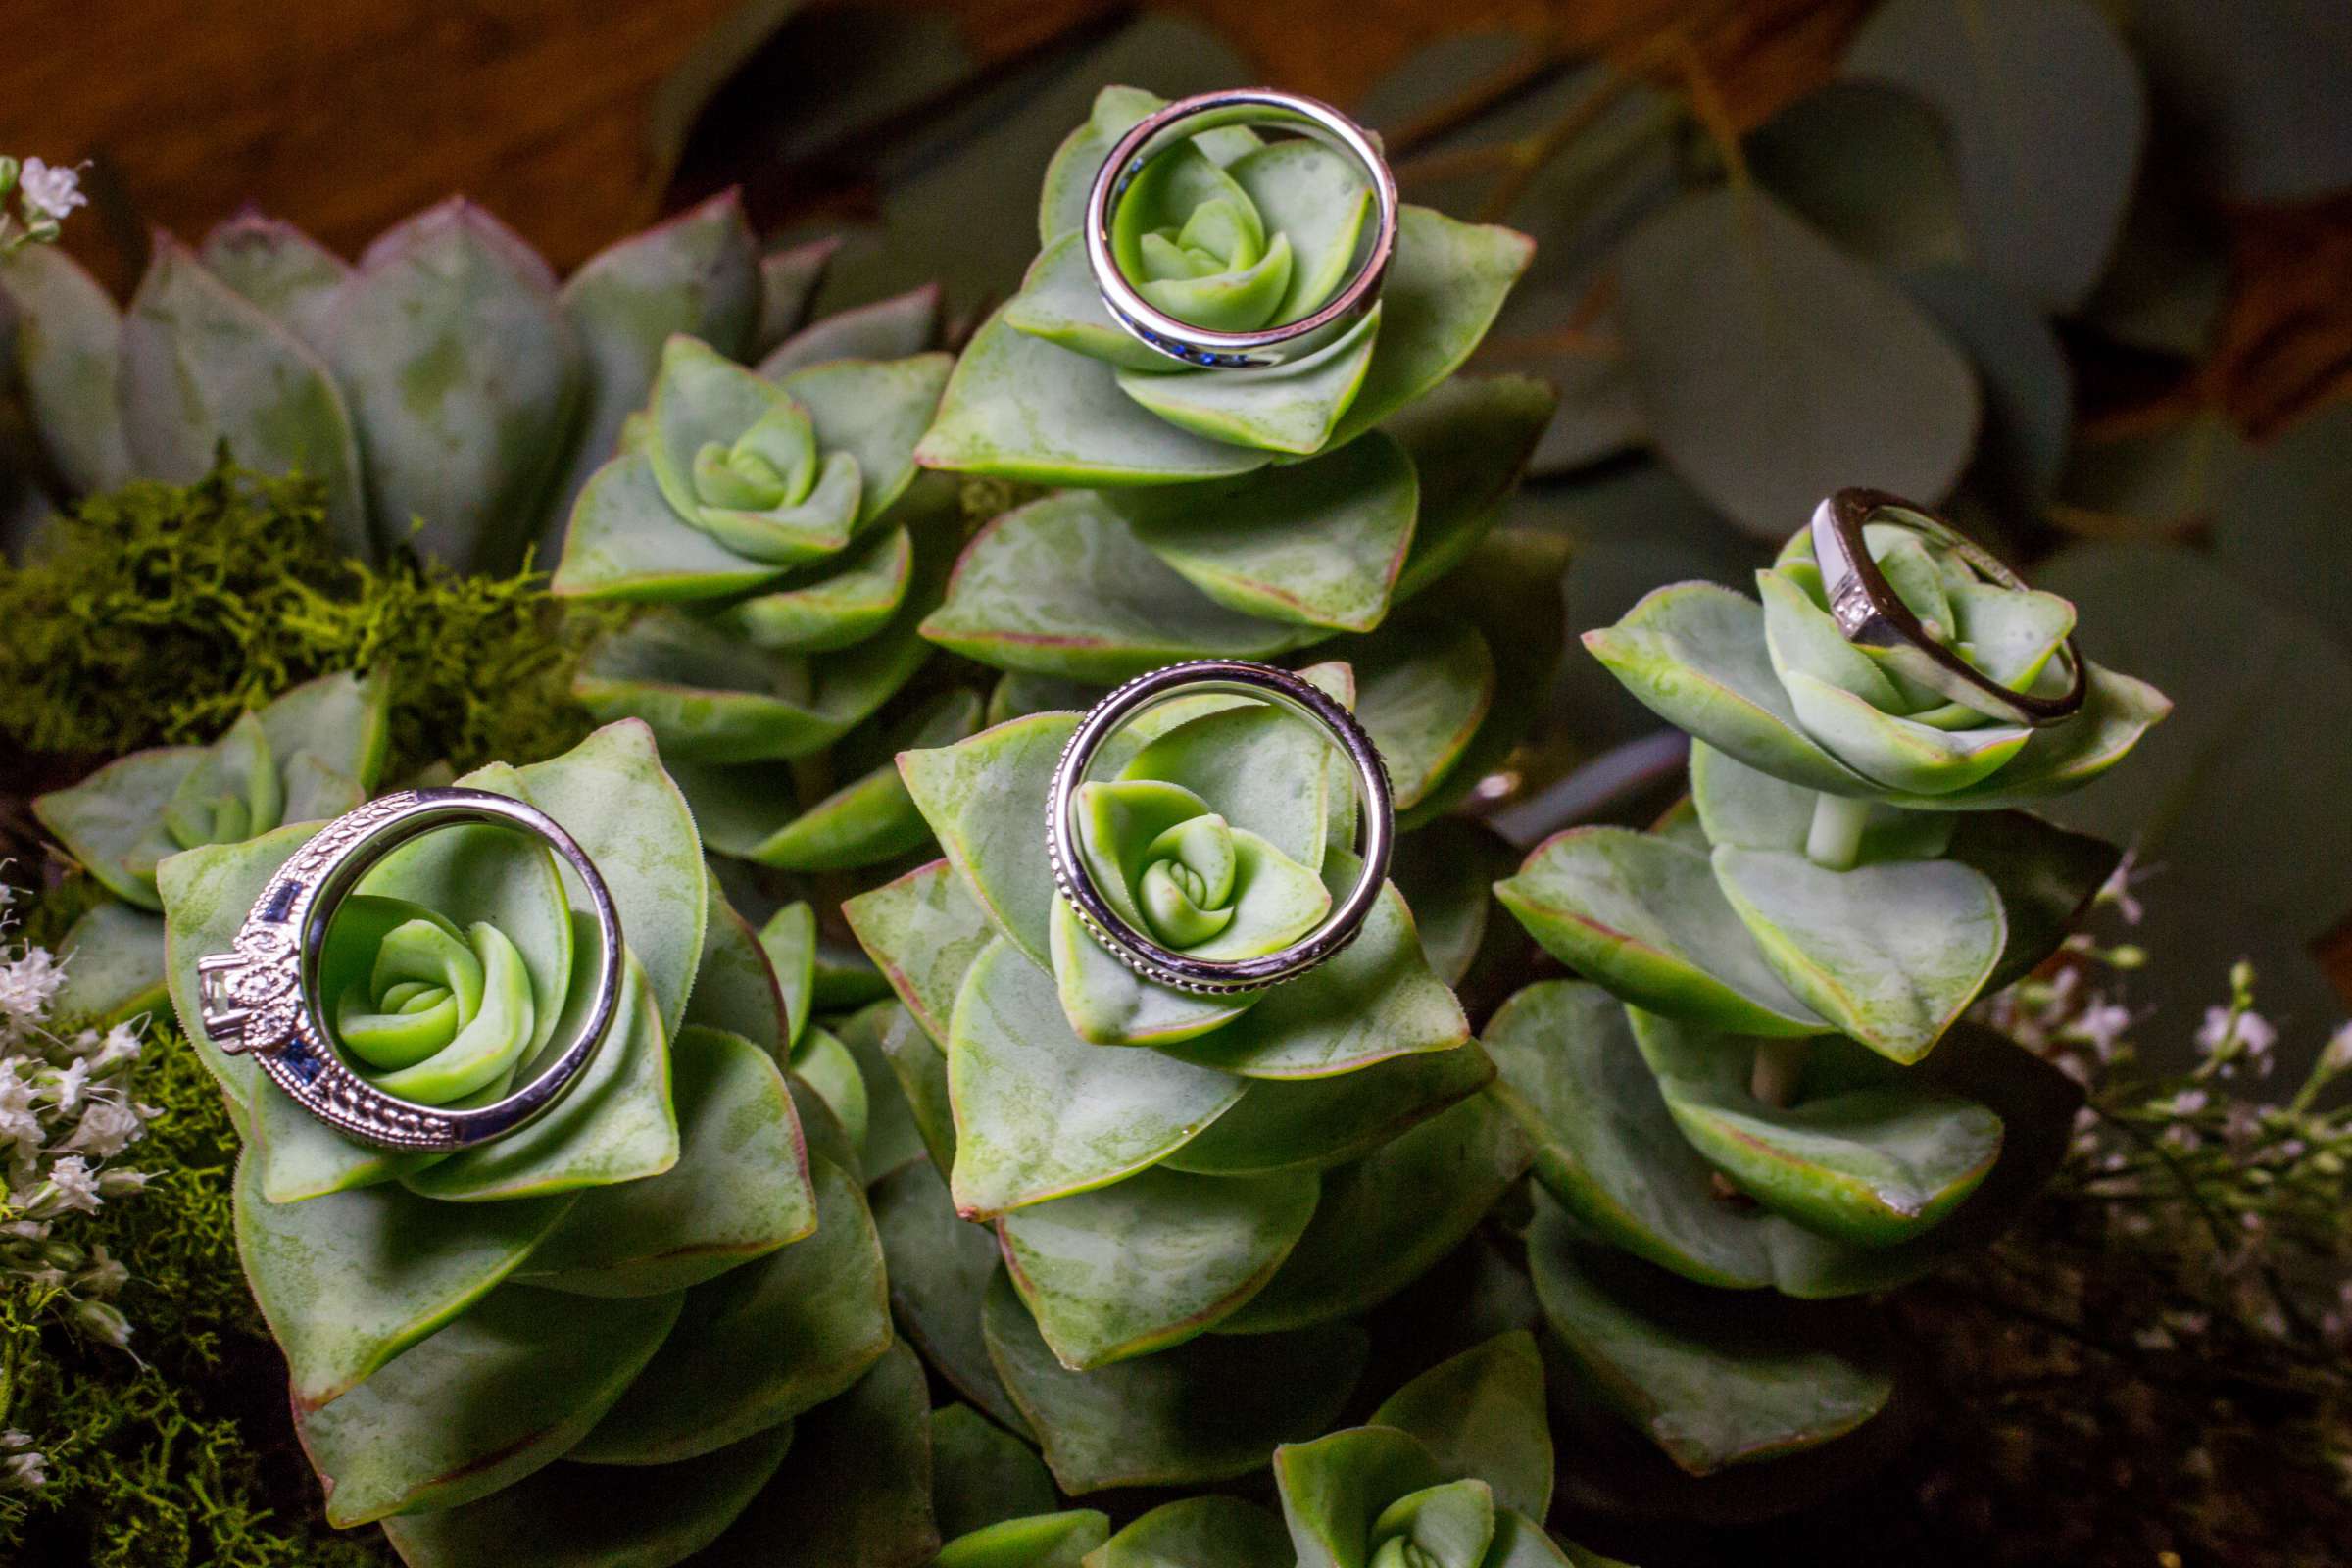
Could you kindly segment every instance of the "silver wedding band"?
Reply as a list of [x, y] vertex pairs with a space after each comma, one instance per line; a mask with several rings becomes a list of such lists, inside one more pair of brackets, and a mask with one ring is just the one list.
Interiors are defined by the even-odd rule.
[[[350, 1137], [386, 1149], [455, 1152], [516, 1131], [554, 1107], [568, 1092], [611, 1030], [616, 1014], [622, 963], [622, 937], [612, 896], [592, 860], [562, 826], [526, 803], [477, 789], [446, 788], [394, 792], [332, 820], [286, 862], [260, 895], [234, 940], [233, 953], [204, 956], [198, 963], [202, 1026], [223, 1053], [252, 1055], [274, 1084], [316, 1116]], [[333, 1043], [318, 989], [320, 959], [335, 911], [369, 869], [399, 846], [439, 828], [482, 822], [526, 832], [545, 840], [578, 875], [599, 931], [601, 947], [591, 1004], [569, 1044], [522, 1086], [493, 1102], [473, 1107], [428, 1106], [388, 1095], [346, 1065]]]
[[1927, 508], [1883, 491], [1849, 487], [1819, 504], [1809, 528], [1831, 612], [1847, 642], [1886, 651], [1886, 662], [1899, 673], [1991, 718], [2035, 727], [2063, 722], [2082, 709], [2086, 692], [2086, 667], [2071, 633], [2058, 651], [2070, 678], [2063, 694], [2043, 697], [2016, 691], [1991, 680], [1932, 635], [1892, 587], [1869, 552], [1864, 526], [1875, 521], [1903, 527], [1952, 552], [1987, 582], [2015, 591], [2026, 591], [2029, 585], [2001, 561]]
[[[1373, 136], [1345, 115], [1318, 100], [1263, 87], [1202, 94], [1171, 103], [1136, 124], [1109, 151], [1091, 187], [1085, 229], [1089, 262], [1106, 307], [1120, 326], [1151, 349], [1189, 366], [1220, 369], [1261, 368], [1297, 360], [1338, 340], [1376, 304], [1396, 243], [1399, 202], [1394, 177]], [[1302, 318], [1251, 332], [1215, 331], [1183, 321], [1147, 302], [1118, 267], [1110, 237], [1118, 204], [1134, 180], [1156, 156], [1202, 132], [1235, 125], [1271, 126], [1294, 130], [1340, 152], [1361, 168], [1374, 194], [1376, 210], [1371, 252], [1346, 288], [1320, 308]]]
[[[1214, 995], [1252, 992], [1298, 976], [1319, 965], [1349, 944], [1361, 930], [1387, 880], [1395, 834], [1393, 795], [1384, 762], [1374, 743], [1345, 707], [1307, 681], [1285, 669], [1244, 661], [1204, 660], [1170, 665], [1137, 678], [1109, 693], [1088, 711], [1062, 751], [1048, 793], [1047, 845], [1055, 885], [1090, 933], [1114, 957], [1147, 980], [1184, 991]], [[1273, 703], [1322, 729], [1347, 757], [1353, 770], [1359, 810], [1361, 868], [1351, 888], [1311, 931], [1278, 952], [1241, 960], [1206, 960], [1169, 950], [1129, 924], [1100, 893], [1077, 849], [1076, 795], [1097, 753], [1124, 726], [1147, 710], [1178, 698], [1226, 693]]]

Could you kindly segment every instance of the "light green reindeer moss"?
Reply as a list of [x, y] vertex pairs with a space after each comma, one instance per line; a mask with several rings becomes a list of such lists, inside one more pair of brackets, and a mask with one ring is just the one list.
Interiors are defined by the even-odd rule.
[[0, 732], [37, 753], [117, 753], [147, 744], [200, 740], [297, 682], [336, 670], [389, 668], [393, 679], [391, 777], [446, 757], [460, 770], [492, 758], [522, 761], [564, 750], [587, 731], [587, 720], [568, 695], [577, 651], [611, 613], [557, 605], [538, 573], [477, 578], [403, 562], [375, 569], [342, 556], [329, 540], [321, 486], [300, 478], [269, 479], [226, 466], [191, 486], [142, 482], [85, 500], [54, 521], [31, 562], [0, 570]]

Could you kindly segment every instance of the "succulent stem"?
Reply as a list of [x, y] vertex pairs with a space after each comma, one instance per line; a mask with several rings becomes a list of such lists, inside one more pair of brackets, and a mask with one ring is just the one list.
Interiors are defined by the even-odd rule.
[[1871, 806], [1867, 800], [1837, 796], [1825, 793], [1817, 795], [1807, 840], [1806, 855], [1814, 863], [1833, 870], [1851, 869], [1855, 863]]

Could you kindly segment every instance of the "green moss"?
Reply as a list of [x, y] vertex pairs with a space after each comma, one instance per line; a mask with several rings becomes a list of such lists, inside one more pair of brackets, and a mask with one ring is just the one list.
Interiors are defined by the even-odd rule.
[[403, 561], [375, 569], [340, 556], [328, 537], [321, 487], [300, 478], [267, 479], [226, 466], [192, 486], [141, 482], [86, 500], [54, 522], [33, 562], [0, 568], [0, 689], [10, 692], [0, 730], [32, 752], [114, 754], [148, 744], [209, 739], [239, 713], [313, 676], [350, 668], [389, 668], [394, 683], [392, 777], [445, 758], [461, 770], [492, 759], [522, 762], [565, 749], [588, 725], [568, 690], [579, 653], [610, 615], [564, 606], [547, 594], [544, 576], [470, 577]]
[[236, 1143], [218, 1090], [182, 1035], [153, 1029], [136, 1072], [137, 1097], [161, 1111], [123, 1160], [156, 1176], [137, 1197], [113, 1200], [73, 1232], [77, 1243], [102, 1245], [131, 1272], [118, 1302], [135, 1326], [131, 1356], [80, 1338], [22, 1296], [0, 1300], [0, 1421], [29, 1433], [48, 1461], [50, 1481], [32, 1494], [0, 1494], [0, 1561], [89, 1563], [95, 1568], [354, 1568], [390, 1561], [376, 1535], [340, 1536], [319, 1525], [318, 1490], [288, 1421], [283, 1368], [235, 1263], [230, 1179]]

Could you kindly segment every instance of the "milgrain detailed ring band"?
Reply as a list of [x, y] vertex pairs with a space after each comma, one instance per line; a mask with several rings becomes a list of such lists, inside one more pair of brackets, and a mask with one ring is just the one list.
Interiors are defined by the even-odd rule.
[[[1374, 743], [1344, 706], [1308, 682], [1288, 670], [1244, 661], [1204, 660], [1170, 665], [1136, 678], [1108, 694], [1086, 714], [1060, 754], [1047, 797], [1047, 846], [1055, 885], [1092, 935], [1117, 959], [1148, 980], [1185, 991], [1213, 995], [1251, 992], [1306, 972], [1341, 951], [1360, 932], [1386, 882], [1395, 837], [1393, 794], [1384, 762]], [[1275, 704], [1324, 730], [1346, 756], [1353, 771], [1359, 808], [1361, 868], [1353, 885], [1313, 929], [1278, 952], [1240, 960], [1206, 960], [1169, 950], [1129, 924], [1100, 893], [1077, 849], [1076, 796], [1096, 756], [1113, 735], [1147, 710], [1178, 698], [1233, 694]]]
[[[260, 895], [234, 940], [234, 952], [204, 956], [198, 963], [202, 1026], [220, 1051], [253, 1056], [273, 1083], [315, 1115], [348, 1136], [381, 1147], [412, 1152], [457, 1152], [515, 1131], [554, 1107], [573, 1086], [611, 1029], [616, 1013], [622, 963], [622, 936], [612, 896], [592, 860], [559, 823], [524, 802], [471, 788], [403, 790], [380, 798], [329, 822], [283, 865]], [[532, 834], [546, 841], [579, 877], [602, 942], [591, 1001], [569, 1044], [525, 1083], [492, 1103], [461, 1107], [423, 1105], [386, 1094], [346, 1065], [334, 1045], [318, 996], [320, 961], [334, 911], [369, 869], [400, 845], [442, 827], [484, 822]]]
[[[1376, 304], [1396, 243], [1399, 202], [1393, 174], [1372, 135], [1343, 114], [1318, 100], [1264, 87], [1208, 93], [1173, 102], [1136, 124], [1110, 149], [1092, 185], [1084, 229], [1089, 262], [1107, 310], [1123, 329], [1156, 352], [1188, 365], [1220, 369], [1259, 368], [1289, 363], [1337, 341]], [[1134, 181], [1156, 156], [1202, 132], [1235, 125], [1271, 126], [1295, 130], [1335, 150], [1361, 167], [1375, 199], [1371, 251], [1348, 285], [1320, 308], [1299, 319], [1250, 332], [1215, 331], [1172, 317], [1147, 301], [1119, 268], [1111, 237], [1118, 205]]]
[[1882, 491], [1851, 487], [1838, 492], [1818, 505], [1809, 528], [1831, 612], [1848, 643], [1886, 650], [1887, 662], [1901, 674], [1990, 717], [2036, 728], [2064, 721], [2084, 707], [2087, 668], [2071, 634], [2058, 650], [2069, 680], [2064, 692], [2046, 697], [2013, 690], [1986, 677], [1932, 634], [1897, 594], [1870, 553], [1863, 533], [1867, 523], [1878, 522], [1903, 527], [1952, 552], [1984, 579], [2003, 588], [2025, 592], [2027, 583], [2002, 562], [1929, 509]]

